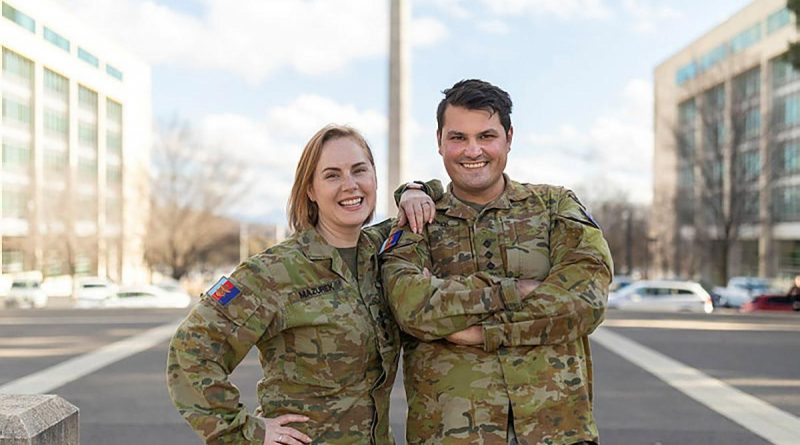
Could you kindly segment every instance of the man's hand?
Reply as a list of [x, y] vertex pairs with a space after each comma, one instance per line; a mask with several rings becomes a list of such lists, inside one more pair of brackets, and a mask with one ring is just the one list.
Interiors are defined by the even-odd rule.
[[408, 188], [402, 195], [400, 199], [397, 220], [397, 225], [401, 227], [408, 223], [413, 233], [417, 234], [421, 233], [426, 223], [432, 222], [435, 214], [435, 205], [431, 198], [421, 189], [416, 189]]
[[533, 292], [541, 283], [541, 281], [530, 279], [521, 279], [516, 281], [516, 289], [521, 299]]
[[483, 328], [479, 326], [473, 326], [449, 335], [445, 338], [450, 342], [458, 345], [467, 346], [482, 346], [484, 343]]

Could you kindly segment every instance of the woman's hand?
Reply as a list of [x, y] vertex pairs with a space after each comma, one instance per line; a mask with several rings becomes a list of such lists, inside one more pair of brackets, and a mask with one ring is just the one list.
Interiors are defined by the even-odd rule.
[[432, 199], [421, 189], [407, 188], [400, 197], [397, 225], [401, 227], [408, 223], [413, 233], [421, 233], [426, 223], [432, 222], [435, 214], [435, 205]]
[[264, 426], [266, 431], [263, 445], [302, 445], [312, 442], [311, 438], [294, 428], [282, 426], [288, 423], [299, 422], [305, 422], [310, 419], [306, 416], [291, 414], [287, 414], [274, 418], [268, 418], [258, 417], [264, 422]]

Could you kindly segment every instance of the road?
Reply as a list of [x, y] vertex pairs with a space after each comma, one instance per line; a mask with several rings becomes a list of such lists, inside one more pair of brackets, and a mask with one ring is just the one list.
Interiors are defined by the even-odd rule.
[[[595, 377], [595, 409], [603, 444], [755, 445], [772, 443], [789, 429], [800, 434], [800, 314], [653, 314], [610, 311], [604, 326], [592, 337]], [[175, 445], [200, 443], [171, 405], [165, 387], [164, 368], [170, 325], [183, 317], [185, 310], [94, 310], [48, 309], [40, 310], [0, 310], [0, 392], [39, 391], [58, 394], [80, 408], [82, 444], [89, 445], [166, 444]], [[233, 379], [243, 390], [243, 403], [252, 408], [255, 403], [255, 385], [260, 373], [256, 354], [250, 354], [234, 373]], [[392, 422], [397, 437], [403, 437], [404, 396], [399, 380], [393, 397]]]

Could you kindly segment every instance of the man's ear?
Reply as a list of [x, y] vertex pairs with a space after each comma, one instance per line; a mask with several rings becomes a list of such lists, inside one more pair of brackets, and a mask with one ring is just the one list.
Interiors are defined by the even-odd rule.
[[439, 154], [442, 155], [442, 149], [441, 134], [441, 130], [437, 130], [436, 135], [438, 151]]
[[507, 133], [507, 137], [508, 151], [510, 151], [512, 141], [513, 137], [513, 126], [510, 126], [508, 131]]

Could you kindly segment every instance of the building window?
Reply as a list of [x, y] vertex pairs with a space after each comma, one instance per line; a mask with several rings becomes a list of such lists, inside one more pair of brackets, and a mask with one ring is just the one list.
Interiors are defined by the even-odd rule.
[[761, 124], [760, 117], [760, 112], [759, 108], [751, 108], [745, 112], [741, 130], [742, 135], [744, 140], [758, 138], [760, 135]]
[[91, 272], [92, 265], [92, 261], [91, 256], [85, 253], [77, 253], [75, 257], [75, 273], [80, 274], [85, 274]]
[[772, 83], [773, 89], [779, 88], [800, 78], [800, 72], [799, 72], [793, 68], [786, 55], [782, 55], [772, 60], [771, 64], [772, 70]]
[[6, 18], [16, 23], [16, 24], [33, 33], [35, 33], [35, 21], [29, 16], [21, 12], [3, 1], [2, 10], [2, 15]]
[[784, 97], [776, 98], [774, 106], [775, 124], [779, 127], [787, 127], [797, 125], [800, 120], [800, 94], [796, 93]]
[[706, 71], [728, 56], [728, 45], [725, 43], [719, 45], [701, 57], [699, 63], [699, 71], [702, 72]]
[[25, 189], [13, 187], [5, 185], [2, 191], [2, 213], [3, 217], [21, 218], [25, 218], [27, 214], [27, 209], [28, 195]]
[[761, 38], [761, 23], [757, 23], [744, 31], [740, 33], [731, 40], [731, 50], [733, 54], [738, 53], [758, 42]]
[[756, 67], [734, 78], [733, 85], [733, 92], [734, 102], [741, 102], [753, 98], [757, 98], [760, 92], [760, 85], [761, 81], [760, 76], [760, 67]]
[[739, 153], [739, 157], [738, 160], [740, 177], [741, 181], [748, 182], [755, 180], [759, 177], [761, 170], [761, 163], [760, 152], [753, 150]]
[[790, 141], [782, 144], [778, 152], [780, 173], [785, 175], [800, 172], [800, 142], [796, 141]]
[[743, 221], [751, 223], [757, 222], [759, 218], [759, 208], [760, 204], [759, 193], [757, 190], [747, 190], [741, 195], [742, 201], [738, 204], [742, 207], [740, 210]]
[[112, 65], [106, 64], [106, 70], [107, 74], [121, 81], [123, 80], [123, 72], [113, 66]]
[[106, 110], [106, 115], [108, 120], [117, 123], [121, 123], [122, 119], [122, 105], [110, 99], [107, 99]]
[[97, 93], [93, 91], [82, 86], [80, 86], [79, 91], [79, 106], [84, 109], [96, 113], [98, 104]]
[[18, 101], [10, 97], [4, 97], [2, 102], [3, 108], [3, 118], [16, 122], [25, 126], [29, 126], [31, 123], [31, 109], [29, 105]]
[[786, 187], [779, 187], [774, 190], [773, 201], [773, 213], [777, 221], [795, 221], [800, 220], [800, 187], [796, 186], [790, 186]]
[[99, 67], [99, 59], [91, 53], [87, 51], [80, 47], [78, 47], [78, 58], [91, 65], [97, 68]]
[[51, 135], [60, 136], [68, 136], [68, 125], [69, 127], [68, 116], [64, 113], [45, 109], [43, 113], [43, 124], [45, 132]]
[[11, 79], [27, 85], [32, 82], [33, 74], [33, 62], [11, 51], [4, 49], [3, 52], [3, 71], [4, 75], [8, 75]]
[[18, 250], [2, 250], [2, 273], [11, 273], [22, 272], [24, 269], [24, 256], [22, 251]]
[[78, 122], [78, 135], [79, 143], [86, 146], [93, 147], [97, 147], [97, 129], [95, 125], [82, 122]]
[[31, 165], [31, 152], [30, 148], [27, 144], [5, 140], [2, 145], [2, 153], [3, 169], [7, 171], [21, 171], [29, 169]]
[[682, 66], [676, 73], [676, 83], [680, 86], [696, 77], [697, 72], [695, 62], [691, 62], [686, 65]]
[[51, 95], [64, 99], [68, 99], [69, 83], [67, 78], [56, 73], [46, 68], [45, 67], [43, 80], [44, 86], [50, 96]]
[[767, 26], [767, 34], [771, 34], [786, 25], [790, 22], [790, 11], [785, 7], [769, 15], [766, 22]]
[[70, 50], [70, 42], [59, 34], [53, 31], [45, 25], [43, 34], [44, 38], [51, 43], [67, 52], [71, 51]]

